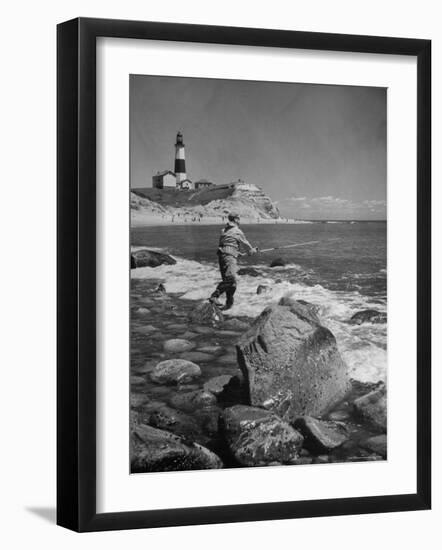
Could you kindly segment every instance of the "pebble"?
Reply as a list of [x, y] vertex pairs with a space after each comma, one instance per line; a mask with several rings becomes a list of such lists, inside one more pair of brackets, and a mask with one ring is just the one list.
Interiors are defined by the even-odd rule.
[[175, 338], [177, 339], [171, 339], [164, 342], [163, 347], [166, 352], [173, 353], [179, 353], [189, 351], [195, 347], [195, 344], [187, 340], [183, 339]]

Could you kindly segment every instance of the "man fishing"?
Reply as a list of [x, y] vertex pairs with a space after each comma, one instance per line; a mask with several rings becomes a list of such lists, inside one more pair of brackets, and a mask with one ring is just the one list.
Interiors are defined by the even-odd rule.
[[222, 305], [218, 298], [224, 293], [226, 293], [226, 302], [222, 309], [227, 310], [232, 308], [234, 301], [234, 296], [237, 286], [237, 269], [238, 271], [237, 259], [243, 249], [246, 253], [251, 254], [255, 253], [259, 250], [249, 243], [240, 227], [240, 216], [235, 213], [229, 213], [226, 226], [222, 229], [217, 252], [221, 276], [222, 280], [214, 291], [209, 299], [210, 302], [218, 306]]

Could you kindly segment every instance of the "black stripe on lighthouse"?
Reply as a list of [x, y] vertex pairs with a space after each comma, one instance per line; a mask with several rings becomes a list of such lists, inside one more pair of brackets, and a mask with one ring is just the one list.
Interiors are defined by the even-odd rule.
[[186, 172], [185, 167], [185, 159], [175, 159], [175, 173], [184, 173]]

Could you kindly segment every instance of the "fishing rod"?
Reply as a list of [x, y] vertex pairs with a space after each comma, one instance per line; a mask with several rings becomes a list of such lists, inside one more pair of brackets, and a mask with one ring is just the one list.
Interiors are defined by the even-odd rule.
[[[283, 249], [296, 247], [303, 246], [311, 244], [316, 244], [320, 242], [322, 242], [318, 240], [314, 241], [310, 241], [285, 245], [271, 248], [263, 249], [259, 249], [258, 247], [258, 252], [266, 252]], [[335, 238], [337, 239], [329, 239], [326, 241], [339, 240], [339, 239]]]
[[282, 249], [297, 247], [306, 245], [319, 243], [321, 241], [307, 241], [309, 242], [296, 243], [288, 245], [280, 246], [271, 248], [263, 249], [258, 249], [258, 252], [267, 252]]

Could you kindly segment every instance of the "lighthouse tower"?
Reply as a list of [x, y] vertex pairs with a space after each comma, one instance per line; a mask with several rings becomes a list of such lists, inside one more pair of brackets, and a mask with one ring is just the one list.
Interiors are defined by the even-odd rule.
[[175, 167], [174, 171], [176, 175], [176, 181], [177, 187], [185, 180], [187, 179], [185, 164], [185, 146], [183, 142], [183, 136], [181, 132], [178, 132], [177, 134], [175, 146]]

